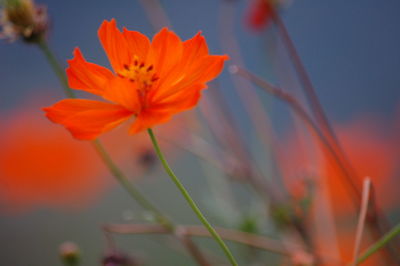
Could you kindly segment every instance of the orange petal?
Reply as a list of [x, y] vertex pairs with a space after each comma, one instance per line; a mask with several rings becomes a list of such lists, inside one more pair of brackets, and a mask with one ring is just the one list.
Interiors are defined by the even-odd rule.
[[226, 55], [218, 56], [214, 55], [210, 55], [204, 57], [196, 63], [189, 69], [187, 70], [186, 75], [187, 78], [178, 84], [176, 85], [184, 87], [191, 83], [205, 83], [213, 79], [220, 74], [223, 68], [224, 62], [230, 58]]
[[115, 18], [110, 21], [104, 21], [100, 27], [98, 31], [98, 35], [104, 49], [113, 68], [116, 73], [123, 69], [124, 65], [129, 65], [132, 60], [132, 53], [129, 49], [128, 44], [123, 34], [117, 29]]
[[184, 78], [188, 69], [200, 60], [206, 56], [208, 56], [208, 48], [204, 37], [199, 33], [191, 39], [188, 40], [183, 43], [183, 54], [179, 63], [175, 65], [174, 69], [170, 71], [166, 76], [162, 76], [162, 78], [159, 83], [160, 86], [166, 86], [171, 87]]
[[102, 133], [110, 130], [126, 120], [133, 114], [121, 106], [103, 102], [91, 100], [77, 99], [67, 99], [61, 101], [50, 107], [44, 109], [48, 118], [55, 123], [61, 124], [68, 129], [75, 138], [82, 140], [92, 140]]
[[164, 123], [170, 120], [171, 116], [170, 112], [166, 112], [162, 110], [156, 109], [158, 110], [146, 109], [139, 114], [129, 130], [129, 134], [135, 134], [137, 133], [153, 127], [154, 126], [158, 124]]
[[194, 62], [198, 59], [204, 56], [208, 55], [208, 49], [204, 36], [201, 35], [201, 31], [192, 38], [184, 42], [183, 47], [184, 47], [183, 54], [182, 58], [187, 62]]
[[140, 103], [138, 91], [136, 82], [133, 82], [125, 78], [117, 77], [113, 77], [115, 78], [110, 79], [105, 90], [103, 97], [107, 100], [109, 100], [122, 106], [136, 114], [140, 111], [141, 107], [141, 103]]
[[125, 28], [123, 30], [123, 35], [125, 38], [127, 42], [129, 49], [134, 56], [136, 56], [135, 55], [139, 57], [139, 60], [145, 60], [150, 46], [150, 42], [148, 38], [146, 36], [139, 32], [135, 31], [130, 31]]
[[156, 71], [157, 75], [161, 77], [166, 75], [170, 71], [172, 67], [179, 63], [182, 57], [183, 49], [183, 44], [179, 37], [173, 32], [168, 30], [167, 28], [163, 28], [160, 32], [155, 35], [152, 42], [147, 60], [148, 64], [154, 64]]
[[167, 98], [162, 99], [162, 101], [150, 104], [152, 109], [157, 109], [165, 111], [168, 111], [171, 115], [191, 108], [195, 106], [199, 100], [201, 96], [201, 90], [207, 87], [203, 84], [196, 84], [191, 87], [185, 89]]
[[68, 60], [69, 66], [66, 71], [68, 78], [69, 86], [74, 89], [82, 90], [98, 95], [102, 95], [106, 82], [114, 76], [111, 71], [105, 68], [92, 63], [87, 62], [84, 58], [78, 47], [74, 51], [74, 59]]
[[157, 102], [169, 97], [180, 91], [192, 86], [196, 84], [204, 84], [219, 75], [223, 68], [224, 61], [229, 59], [229, 57], [225, 55], [221, 56], [206, 56], [199, 60], [195, 63], [185, 72], [184, 77], [182, 77], [175, 82], [169, 83], [165, 82], [153, 92], [151, 96], [152, 102]]

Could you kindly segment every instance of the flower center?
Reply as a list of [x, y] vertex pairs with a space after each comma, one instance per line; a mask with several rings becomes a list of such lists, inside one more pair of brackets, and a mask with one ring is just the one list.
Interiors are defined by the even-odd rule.
[[150, 89], [152, 84], [159, 79], [155, 72], [153, 65], [146, 65], [143, 61], [139, 61], [137, 56], [134, 56], [133, 64], [129, 65], [125, 64], [123, 69], [117, 73], [120, 77], [130, 79], [128, 80], [132, 82], [136, 82], [139, 89], [141, 93], [145, 93]]

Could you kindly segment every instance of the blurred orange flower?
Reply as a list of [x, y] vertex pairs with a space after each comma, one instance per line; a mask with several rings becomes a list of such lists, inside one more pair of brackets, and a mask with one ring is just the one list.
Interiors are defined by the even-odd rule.
[[39, 207], [64, 208], [81, 208], [93, 202], [109, 186], [109, 180], [100, 172], [104, 170], [93, 149], [89, 145], [76, 141], [63, 130], [51, 124], [38, 112], [33, 111], [30, 107], [15, 113], [7, 113], [7, 119], [1, 119], [0, 148], [0, 210], [12, 213], [31, 210]]
[[103, 97], [107, 102], [82, 99], [69, 99], [63, 100], [50, 107], [44, 109], [48, 118], [54, 122], [64, 125], [77, 139], [92, 140], [102, 133], [108, 131], [132, 117], [136, 118], [129, 130], [129, 134], [134, 134], [169, 120], [173, 114], [195, 107], [199, 99], [201, 90], [206, 88], [206, 83], [216, 77], [222, 70], [224, 61], [228, 59], [226, 55], [220, 56], [209, 55], [207, 45], [203, 36], [199, 34], [189, 40], [182, 42], [177, 35], [165, 28], [155, 35], [152, 42], [144, 35], [138, 32], [125, 29], [121, 33], [116, 26], [116, 20], [104, 21], [98, 32], [99, 38], [112, 66], [114, 73], [105, 68], [86, 61], [78, 48], [74, 51], [75, 58], [69, 61], [67, 72], [70, 88], [81, 90]]
[[[316, 240], [316, 251], [320, 256], [320, 260], [319, 265], [326, 266], [333, 266], [348, 265], [352, 262], [353, 258], [354, 249], [355, 243], [355, 235], [356, 227], [344, 228], [343, 227], [336, 231], [337, 248], [335, 245], [335, 242], [323, 235], [318, 236]], [[377, 252], [370, 256], [367, 260], [362, 263], [363, 266], [373, 266], [388, 265], [385, 257], [383, 252]], [[371, 245], [375, 242], [371, 238], [368, 233], [369, 232], [364, 232], [360, 252], [364, 251]], [[338, 248], [336, 256], [334, 256], [332, 251], [336, 249]]]
[[[354, 122], [348, 125], [337, 127], [337, 134], [348, 159], [355, 172], [355, 183], [360, 189], [363, 180], [366, 176], [370, 177], [374, 188], [374, 197], [381, 206], [387, 208], [395, 204], [396, 193], [393, 189], [394, 182], [393, 177], [398, 161], [395, 140], [383, 132], [379, 124], [370, 119], [363, 119]], [[331, 194], [334, 209], [338, 212], [350, 212], [355, 210], [351, 196], [345, 186], [343, 175], [336, 163], [331, 156], [325, 155], [321, 167], [321, 176], [325, 177]]]
[[[362, 180], [367, 176], [371, 177], [375, 192], [375, 197], [379, 205], [387, 208], [394, 205], [396, 201], [396, 194], [393, 189], [395, 180], [393, 178], [398, 162], [396, 147], [396, 139], [385, 133], [375, 119], [369, 117], [356, 120], [346, 125], [336, 125], [335, 129], [337, 136], [348, 159], [356, 174], [354, 182], [361, 188]], [[353, 203], [352, 198], [344, 182], [343, 174], [336, 162], [325, 148], [324, 146], [316, 146], [317, 140], [307, 141], [295, 135], [289, 138], [280, 153], [280, 166], [285, 182], [291, 191], [292, 195], [299, 197], [305, 193], [303, 183], [304, 178], [310, 179], [311, 177], [317, 185], [319, 178], [323, 178], [327, 183], [334, 210], [338, 213], [358, 213]]]

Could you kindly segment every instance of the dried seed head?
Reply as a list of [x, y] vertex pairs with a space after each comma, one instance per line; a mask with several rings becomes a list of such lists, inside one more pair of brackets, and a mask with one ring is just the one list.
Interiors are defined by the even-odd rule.
[[41, 41], [46, 35], [48, 28], [48, 19], [46, 7], [37, 5], [31, 0], [5, 0], [3, 4], [3, 9], [1, 10], [0, 27], [0, 38], [4, 38], [10, 41], [14, 41], [20, 38], [29, 43], [36, 43]]

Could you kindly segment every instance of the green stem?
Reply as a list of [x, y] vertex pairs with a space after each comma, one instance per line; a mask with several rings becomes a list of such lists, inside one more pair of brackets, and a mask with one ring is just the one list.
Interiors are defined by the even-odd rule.
[[124, 188], [141, 206], [154, 214], [158, 222], [159, 223], [164, 226], [168, 229], [172, 231], [174, 230], [174, 226], [172, 222], [156, 207], [149, 201], [146, 198], [139, 190], [132, 185], [120, 169], [115, 164], [106, 150], [99, 140], [94, 140], [92, 143], [95, 149], [109, 170]]
[[220, 246], [231, 263], [232, 265], [237, 266], [238, 264], [227, 246], [219, 235], [207, 220], [198, 207], [191, 197], [186, 189], [181, 182], [174, 173], [167, 162], [160, 148], [152, 129], [148, 129], [148, 133], [150, 137], [156, 152], [165, 170], [186, 200], [189, 205], [206, 228], [215, 240]]
[[61, 83], [63, 87], [64, 91], [65, 94], [70, 98], [76, 98], [76, 97], [73, 91], [69, 88], [68, 81], [65, 75], [64, 70], [60, 65], [57, 59], [54, 54], [49, 47], [46, 41], [45, 40], [41, 40], [41, 41], [37, 43], [39, 47], [45, 56]]
[[[109, 154], [99, 140], [93, 140], [92, 143], [96, 151], [99, 155], [109, 170], [114, 176], [122, 186], [130, 195], [133, 198], [145, 209], [152, 212], [158, 222], [169, 230], [174, 231], [174, 226], [172, 222], [148, 200], [146, 198], [128, 179], [113, 161]], [[56, 74], [60, 81], [63, 87], [65, 94], [70, 98], [76, 98], [75, 93], [69, 87], [67, 79], [64, 73], [64, 69], [60, 65], [54, 54], [49, 47], [46, 41], [42, 40], [43, 41], [38, 42], [38, 45]]]
[[400, 234], [400, 223], [393, 228], [393, 229], [387, 233], [379, 240], [365, 251], [363, 253], [358, 259], [357, 261], [357, 265], [361, 263], [367, 259], [370, 256], [376, 252], [380, 249], [384, 247], [387, 243], [399, 234]]

